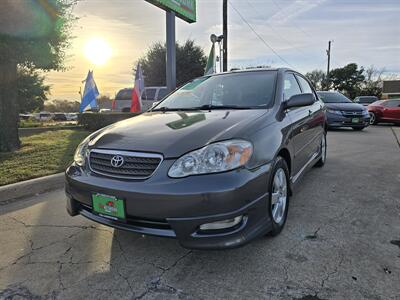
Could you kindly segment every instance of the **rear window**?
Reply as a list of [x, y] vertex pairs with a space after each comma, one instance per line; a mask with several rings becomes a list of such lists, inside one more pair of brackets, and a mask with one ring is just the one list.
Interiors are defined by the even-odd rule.
[[131, 100], [132, 98], [132, 90], [130, 89], [123, 89], [125, 90], [120, 90], [117, 94], [115, 98], [115, 100]]
[[157, 100], [160, 100], [165, 97], [168, 93], [166, 88], [161, 88], [159, 91], [157, 98]]
[[376, 97], [372, 97], [372, 96], [370, 97], [359, 97], [356, 102], [361, 103], [372, 103], [378, 100], [378, 98]]
[[156, 90], [155, 88], [148, 88], [150, 89], [145, 89], [143, 93], [142, 94], [142, 100], [155, 100]]

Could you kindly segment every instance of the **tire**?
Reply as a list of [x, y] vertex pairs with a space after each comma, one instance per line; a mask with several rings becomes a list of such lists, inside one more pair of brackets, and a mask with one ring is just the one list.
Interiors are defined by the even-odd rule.
[[321, 155], [320, 159], [319, 159], [315, 165], [317, 167], [323, 167], [325, 165], [327, 153], [327, 146], [326, 137], [326, 133], [324, 133], [322, 138], [321, 141], [320, 147]]
[[376, 125], [377, 123], [376, 116], [373, 112], [369, 112], [370, 119], [369, 124], [372, 125]]
[[362, 131], [365, 127], [353, 127], [353, 130], [358, 131]]
[[288, 167], [286, 162], [283, 158], [279, 156], [275, 161], [272, 172], [268, 188], [269, 192], [269, 199], [267, 209], [272, 225], [272, 229], [268, 234], [272, 236], [277, 236], [282, 230], [286, 222], [288, 212], [289, 202], [289, 172]]

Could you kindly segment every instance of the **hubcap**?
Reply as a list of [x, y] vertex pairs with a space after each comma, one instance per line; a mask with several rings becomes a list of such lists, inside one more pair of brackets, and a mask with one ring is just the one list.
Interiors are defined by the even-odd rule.
[[326, 156], [326, 140], [325, 136], [323, 136], [321, 142], [321, 158], [323, 162], [325, 162]]
[[370, 114], [370, 123], [372, 126], [375, 121], [375, 117], [374, 113], [370, 113], [369, 116]]
[[276, 223], [280, 223], [283, 219], [286, 207], [287, 201], [287, 181], [285, 173], [283, 169], [279, 168], [276, 172], [273, 180], [273, 184], [271, 201], [272, 217]]

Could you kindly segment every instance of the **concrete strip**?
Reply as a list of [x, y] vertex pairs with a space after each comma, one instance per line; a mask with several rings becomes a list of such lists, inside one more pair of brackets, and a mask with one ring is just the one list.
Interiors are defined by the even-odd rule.
[[17, 199], [24, 197], [32, 196], [43, 193], [49, 191], [62, 188], [64, 185], [64, 172], [56, 174], [42, 177], [25, 181], [7, 185], [0, 187], [0, 205], [5, 204]]
[[400, 127], [392, 127], [392, 130], [395, 137], [400, 148]]

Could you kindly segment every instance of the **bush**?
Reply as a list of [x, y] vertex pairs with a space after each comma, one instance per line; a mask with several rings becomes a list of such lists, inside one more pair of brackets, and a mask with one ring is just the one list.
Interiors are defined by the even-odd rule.
[[78, 115], [78, 125], [82, 125], [85, 129], [89, 130], [94, 131], [114, 123], [128, 118], [135, 117], [141, 113], [84, 113]]

